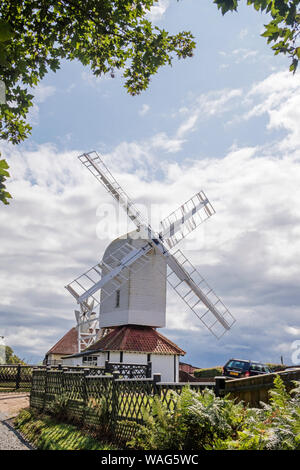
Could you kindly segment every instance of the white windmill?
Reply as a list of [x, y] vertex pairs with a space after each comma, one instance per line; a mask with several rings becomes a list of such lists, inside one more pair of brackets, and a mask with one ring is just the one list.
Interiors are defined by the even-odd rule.
[[[75, 298], [80, 308], [75, 314], [77, 322], [79, 352], [95, 342], [99, 327], [102, 332], [107, 328], [123, 325], [146, 325], [152, 327], [164, 327], [166, 323], [166, 280], [170, 284], [203, 324], [219, 339], [236, 322], [230, 312], [193, 265], [179, 249], [174, 250], [175, 245], [205, 220], [215, 213], [213, 208], [203, 191], [199, 192], [161, 222], [159, 232], [154, 231], [115, 179], [97, 152], [89, 152], [78, 157], [81, 162], [103, 185], [128, 215], [129, 219], [135, 223], [137, 230], [112, 242], [106, 250], [102, 260], [65, 287]], [[99, 313], [94, 312], [100, 304]]]

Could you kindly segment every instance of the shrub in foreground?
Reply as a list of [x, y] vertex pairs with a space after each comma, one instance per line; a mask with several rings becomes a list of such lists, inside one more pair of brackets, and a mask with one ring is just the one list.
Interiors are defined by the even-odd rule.
[[287, 393], [281, 378], [277, 375], [274, 380], [274, 388], [270, 392], [270, 405], [263, 404], [261, 409], [245, 407], [242, 402], [236, 403], [226, 397], [222, 398], [216, 397], [212, 391], [207, 389], [199, 394], [185, 387], [180, 396], [173, 391], [177, 404], [176, 409], [171, 411], [155, 397], [152, 413], [144, 412], [145, 424], [139, 426], [136, 436], [127, 444], [132, 448], [146, 450], [201, 450], [206, 449], [259, 450], [268, 449], [273, 450], [300, 449], [300, 382], [291, 393]]

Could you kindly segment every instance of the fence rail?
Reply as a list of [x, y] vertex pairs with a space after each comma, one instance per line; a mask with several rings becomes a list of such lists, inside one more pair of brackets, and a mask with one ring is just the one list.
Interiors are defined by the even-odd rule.
[[48, 366], [24, 365], [19, 364], [13, 365], [0, 365], [0, 393], [30, 391], [32, 384], [32, 377], [34, 369], [58, 371], [62, 370], [75, 371], [89, 370], [89, 375], [92, 375], [96, 377], [106, 375], [112, 375], [114, 371], [118, 372], [121, 377], [130, 379], [133, 378], [139, 378], [139, 379], [151, 377], [151, 362], [144, 364], [133, 364], [113, 363], [106, 361], [104, 367], [90, 366], [64, 366], [60, 364]]

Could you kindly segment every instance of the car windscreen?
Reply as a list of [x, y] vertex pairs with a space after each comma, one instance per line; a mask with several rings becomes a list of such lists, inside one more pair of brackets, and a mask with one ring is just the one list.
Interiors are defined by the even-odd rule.
[[247, 363], [243, 361], [234, 360], [230, 360], [226, 367], [243, 370], [245, 367]]

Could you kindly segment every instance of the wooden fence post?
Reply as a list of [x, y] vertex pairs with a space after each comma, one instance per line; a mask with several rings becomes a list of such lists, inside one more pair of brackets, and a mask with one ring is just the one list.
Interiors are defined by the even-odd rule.
[[226, 377], [222, 376], [219, 376], [215, 377], [215, 395], [218, 397], [222, 397], [225, 395]]
[[118, 406], [119, 408], [118, 396], [117, 383], [116, 381], [119, 377], [119, 373], [118, 371], [114, 371], [112, 375], [113, 375], [112, 388], [112, 420], [113, 426], [117, 420], [118, 414]]
[[149, 361], [147, 362], [146, 377], [147, 378], [151, 378], [152, 372], [152, 363], [153, 362]]
[[160, 390], [157, 384], [160, 382], [161, 382], [161, 374], [159, 373], [155, 374], [153, 374], [153, 384], [154, 394], [156, 395], [160, 395]]
[[47, 381], [48, 383], [48, 365], [45, 370], [45, 374], [44, 389], [44, 399], [43, 410], [45, 410], [47, 398], [48, 385]]
[[84, 424], [87, 408], [88, 401], [87, 384], [87, 378], [86, 378], [89, 373], [89, 368], [85, 368], [83, 371], [82, 381], [82, 395], [83, 401], [82, 420], [82, 424]]
[[21, 375], [21, 366], [19, 363], [17, 367], [16, 383], [16, 389], [17, 391], [20, 387]]

